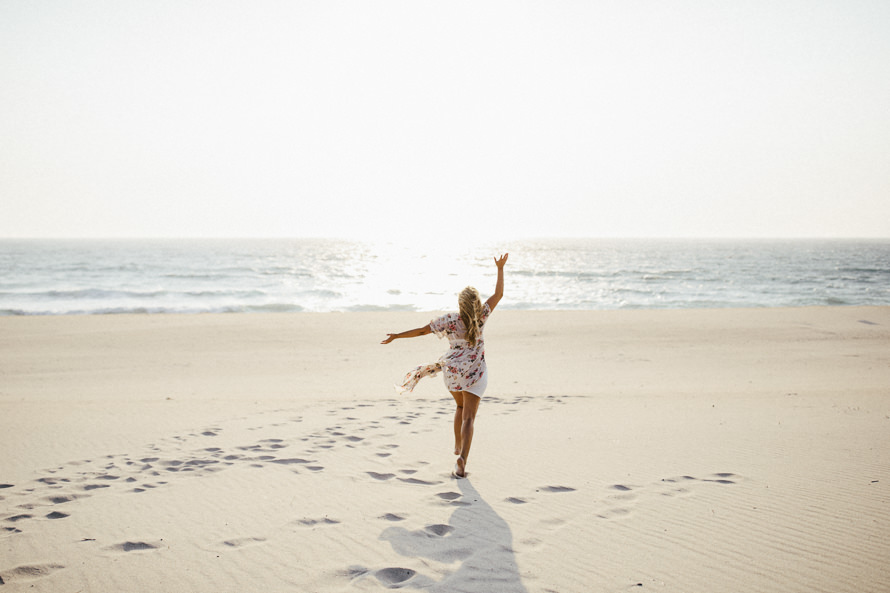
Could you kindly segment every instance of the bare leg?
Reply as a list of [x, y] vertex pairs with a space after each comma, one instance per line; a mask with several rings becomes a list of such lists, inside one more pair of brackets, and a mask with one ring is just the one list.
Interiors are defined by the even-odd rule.
[[461, 440], [460, 455], [457, 460], [456, 468], [456, 473], [460, 478], [466, 475], [466, 466], [473, 438], [475, 417], [481, 398], [469, 392], [463, 392], [463, 411], [461, 427]]
[[457, 404], [453, 422], [454, 438], [454, 455], [460, 455], [461, 443], [461, 429], [463, 417], [463, 392], [451, 392]]
[[463, 412], [463, 406], [458, 406], [455, 412], [453, 425], [454, 429], [455, 442], [454, 451], [454, 455], [460, 455], [461, 443], [461, 431]]

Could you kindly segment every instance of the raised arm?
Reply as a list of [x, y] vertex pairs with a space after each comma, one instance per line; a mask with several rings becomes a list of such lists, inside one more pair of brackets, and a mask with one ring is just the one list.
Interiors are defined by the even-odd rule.
[[493, 311], [503, 296], [504, 288], [504, 267], [507, 261], [509, 254], [504, 254], [499, 258], [495, 258], [495, 263], [497, 267], [497, 280], [494, 294], [486, 301], [491, 311]]
[[409, 338], [423, 336], [432, 333], [432, 330], [429, 324], [423, 327], [418, 328], [395, 334], [390, 333], [386, 335], [389, 336], [382, 341], [381, 344], [388, 344], [395, 339], [402, 338]]

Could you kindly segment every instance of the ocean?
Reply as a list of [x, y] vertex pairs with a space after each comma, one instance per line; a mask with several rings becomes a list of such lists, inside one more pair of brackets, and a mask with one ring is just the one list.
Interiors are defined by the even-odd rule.
[[530, 239], [496, 243], [458, 239], [424, 244], [317, 239], [11, 240], [0, 240], [0, 315], [114, 314], [121, 313], [429, 311], [455, 309], [457, 293], [466, 285], [475, 285], [485, 299], [493, 290], [496, 279], [492, 256], [509, 250], [503, 309], [581, 310], [755, 307], [791, 307], [817, 305], [890, 305], [890, 240], [700, 240]]

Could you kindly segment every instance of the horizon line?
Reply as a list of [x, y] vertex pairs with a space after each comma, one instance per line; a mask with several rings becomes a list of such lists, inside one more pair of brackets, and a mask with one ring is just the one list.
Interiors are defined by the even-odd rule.
[[[494, 236], [488, 239], [484, 238], [473, 241], [481, 243], [517, 241], [550, 240], [667, 240], [690, 241], [811, 241], [817, 240], [821, 241], [880, 240], [890, 240], [890, 235], [830, 236], [704, 236], [632, 235], [623, 236], [579, 235], [562, 236], [556, 235], [534, 235], [520, 236]], [[152, 235], [117, 236], [98, 235], [92, 236], [50, 236], [0, 236], [0, 241], [24, 240], [29, 241], [43, 240], [72, 241], [88, 240], [107, 241], [145, 240], [157, 241], [170, 240], [247, 240], [252, 241], [275, 240], [320, 240], [343, 241], [361, 243], [374, 243], [378, 242], [393, 243], [398, 241], [393, 239], [384, 240], [367, 237], [349, 237], [329, 235], [286, 235], [266, 236], [244, 235], [210, 235], [174, 236]], [[406, 237], [404, 242], [415, 242], [413, 237]]]

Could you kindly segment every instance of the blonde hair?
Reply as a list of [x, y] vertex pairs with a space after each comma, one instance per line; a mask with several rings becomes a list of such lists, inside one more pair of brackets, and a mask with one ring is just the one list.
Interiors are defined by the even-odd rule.
[[482, 311], [482, 305], [478, 291], [474, 288], [469, 286], [462, 290], [459, 296], [459, 315], [466, 329], [466, 339], [471, 347], [475, 347], [478, 338], [480, 334], [479, 322]]

